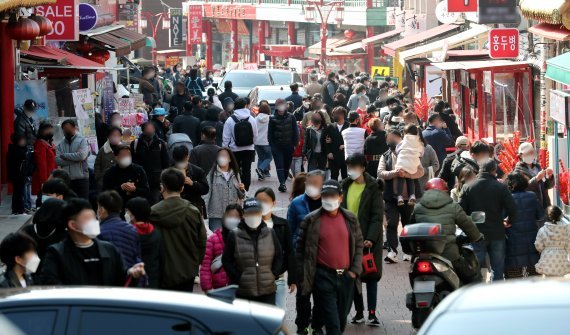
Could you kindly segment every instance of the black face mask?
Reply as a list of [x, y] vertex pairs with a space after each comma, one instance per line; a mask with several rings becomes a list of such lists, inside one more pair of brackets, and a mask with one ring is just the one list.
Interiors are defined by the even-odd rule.
[[64, 136], [67, 140], [71, 140], [73, 138], [74, 134], [72, 133], [65, 133]]
[[144, 135], [147, 139], [151, 139], [153, 138], [155, 134], [153, 133], [143, 133], [143, 137]]
[[53, 138], [54, 134], [52, 133], [49, 133], [42, 135], [41, 138], [47, 141], [51, 141]]
[[393, 142], [389, 142], [388, 145], [390, 149], [390, 150], [395, 151], [396, 147], [397, 147], [397, 143]]

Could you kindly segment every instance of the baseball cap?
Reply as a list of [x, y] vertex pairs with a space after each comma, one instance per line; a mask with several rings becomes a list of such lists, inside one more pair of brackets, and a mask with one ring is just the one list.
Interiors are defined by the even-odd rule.
[[455, 145], [455, 147], [468, 146], [469, 144], [469, 139], [467, 137], [463, 136], [459, 136], [456, 140]]
[[328, 180], [323, 184], [321, 192], [322, 195], [332, 194], [335, 194], [340, 195], [341, 193], [341, 187], [338, 181], [334, 180]]
[[518, 152], [520, 154], [526, 154], [531, 152], [534, 151], [534, 148], [532, 144], [527, 142], [525, 142], [519, 145]]
[[27, 99], [24, 103], [23, 107], [24, 107], [25, 110], [34, 111], [37, 109], [37, 103], [32, 99]]
[[249, 198], [244, 201], [243, 210], [244, 208], [244, 213], [255, 212], [261, 212], [262, 210], [261, 204], [254, 198]]

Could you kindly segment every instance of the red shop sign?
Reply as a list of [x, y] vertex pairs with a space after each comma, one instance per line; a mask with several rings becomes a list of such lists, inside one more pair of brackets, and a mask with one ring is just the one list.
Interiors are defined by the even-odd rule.
[[36, 6], [36, 13], [41, 16], [44, 16], [52, 22], [53, 28], [52, 32], [45, 36], [47, 41], [75, 41], [79, 40], [79, 17], [78, 12], [79, 0], [57, 0], [56, 4]]
[[256, 20], [256, 7], [251, 5], [233, 4], [204, 4], [204, 17], [216, 18], [237, 19], [247, 19]]
[[519, 33], [518, 29], [511, 28], [505, 29], [491, 29], [489, 32], [489, 54], [491, 58], [516, 58], [519, 53]]
[[202, 5], [188, 5], [188, 36], [187, 40], [189, 45], [198, 44], [202, 44], [203, 22], [202, 9]]
[[447, 12], [477, 12], [478, 10], [478, 0], [447, 0], [448, 8], [447, 7]]

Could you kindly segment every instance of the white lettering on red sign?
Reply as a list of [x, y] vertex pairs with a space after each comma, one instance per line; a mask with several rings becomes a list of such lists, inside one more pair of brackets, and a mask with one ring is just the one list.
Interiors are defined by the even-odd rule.
[[79, 0], [57, 0], [56, 4], [36, 6], [36, 10], [37, 14], [45, 17], [51, 21], [53, 25], [53, 30], [46, 36], [46, 40], [57, 41], [77, 41], [79, 38], [79, 31], [78, 24], [79, 22], [78, 7]]
[[489, 32], [489, 54], [491, 58], [514, 58], [518, 57], [519, 51], [519, 31], [516, 29], [491, 29]]

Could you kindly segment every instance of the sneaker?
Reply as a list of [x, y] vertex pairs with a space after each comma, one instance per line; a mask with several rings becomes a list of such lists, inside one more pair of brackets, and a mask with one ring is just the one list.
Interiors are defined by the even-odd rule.
[[404, 206], [404, 200], [402, 196], [398, 196], [397, 202], [397, 206]]
[[280, 186], [278, 188], [279, 192], [286, 192], [287, 190], [287, 188], [285, 184], [280, 184]]
[[288, 176], [290, 179], [294, 179], [294, 177], [290, 171], [288, 174]]
[[351, 323], [354, 324], [362, 324], [366, 321], [364, 317], [363, 312], [357, 312], [355, 316], [352, 318]]
[[416, 202], [416, 199], [414, 195], [410, 196], [410, 197], [408, 201], [408, 205], [411, 206], [415, 206]]
[[385, 262], [389, 264], [391, 264], [398, 263], [397, 252], [391, 251], [390, 251], [384, 259]]
[[255, 170], [258, 176], [258, 180], [260, 180], [260, 181], [265, 179], [265, 176], [262, 170], [258, 168], [255, 169]]
[[379, 327], [380, 325], [380, 323], [374, 311], [371, 310], [369, 313], [368, 319], [366, 321], [366, 325], [368, 326], [375, 327]]
[[411, 261], [411, 256], [407, 254], [403, 254], [402, 259], [404, 261], [409, 261], [407, 262]]

